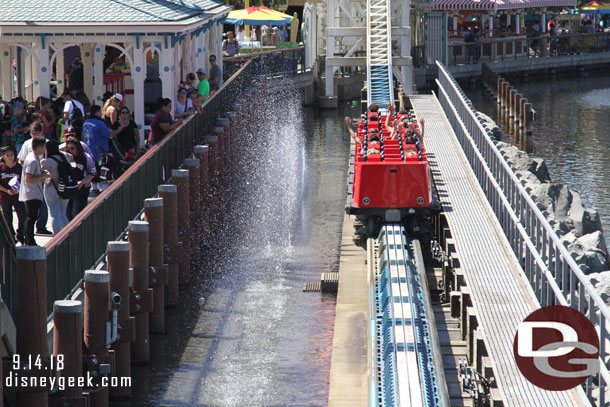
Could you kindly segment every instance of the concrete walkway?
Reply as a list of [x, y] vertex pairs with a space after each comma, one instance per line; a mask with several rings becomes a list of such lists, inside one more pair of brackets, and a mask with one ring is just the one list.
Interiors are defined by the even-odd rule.
[[368, 290], [366, 258], [366, 249], [356, 246], [352, 241], [353, 230], [351, 218], [346, 214], [344, 218], [340, 256], [339, 279], [330, 377], [329, 406], [334, 407], [343, 406], [347, 407], [368, 406], [368, 385], [371, 360], [368, 356], [367, 326], [368, 314]]

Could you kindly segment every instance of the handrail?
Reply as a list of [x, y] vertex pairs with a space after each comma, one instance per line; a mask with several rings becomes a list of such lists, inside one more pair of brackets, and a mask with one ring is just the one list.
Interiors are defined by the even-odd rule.
[[610, 36], [610, 33], [606, 32], [596, 32], [594, 33], [584, 33], [558, 34], [554, 36], [549, 35], [546, 33], [537, 37], [520, 35], [506, 37], [490, 38], [483, 38], [473, 42], [457, 41], [453, 41], [448, 44], [450, 46], [456, 45], [487, 44], [518, 41], [533, 41], [541, 39], [554, 39], [585, 38], [606, 37]]
[[230, 57], [223, 57], [223, 62], [240, 62], [257, 57], [289, 52], [292, 51], [300, 51], [305, 49], [304, 45], [300, 45], [295, 47], [289, 48], [282, 48], [264, 51], [240, 54], [236, 56]]
[[[477, 117], [471, 104], [459, 86], [443, 64], [437, 61], [439, 72], [438, 86], [443, 96], [441, 104], [448, 115], [453, 114], [459, 120], [453, 122], [455, 130], [464, 136], [460, 141], [483, 189], [487, 191], [487, 196], [519, 261], [525, 261], [525, 271], [536, 296], [542, 305], [549, 305], [553, 303], [551, 293], [555, 293], [555, 300], [561, 304], [567, 304], [585, 314], [595, 323], [599, 321], [600, 352], [599, 403], [604, 406], [605, 389], [610, 381], [610, 374], [604, 360], [606, 356], [605, 342], [609, 337], [605, 321], [610, 321], [610, 310], [572, 257], [543, 214], [506, 161]], [[585, 387], [586, 395], [592, 398], [592, 378], [588, 378]], [[578, 291], [578, 302], [576, 305], [576, 291]], [[467, 152], [466, 142], [471, 145]], [[512, 228], [506, 224], [510, 219]], [[585, 295], [590, 296], [587, 302]], [[598, 318], [595, 309], [600, 313]], [[505, 211], [499, 213], [503, 207]]]
[[[87, 206], [57, 234], [44, 245], [47, 251], [47, 256], [80, 224], [82, 220], [86, 218], [105, 200], [116, 190], [122, 187], [130, 176], [144, 166], [162, 147], [173, 139], [174, 135], [181, 131], [191, 120], [196, 120], [194, 119], [202, 113], [198, 113], [188, 118], [183, 124], [170, 132], [159, 142], [153, 146], [141, 157], [133, 164], [114, 182]], [[225, 88], [248, 68], [252, 61], [248, 61], [229, 79], [223, 84], [223, 88]], [[204, 108], [214, 99], [220, 97], [220, 91], [210, 97]]]
[[[80, 284], [84, 270], [93, 266], [103, 258], [108, 241], [117, 239], [125, 230], [127, 223], [140, 213], [144, 199], [156, 195], [158, 185], [168, 181], [172, 169], [181, 167], [184, 158], [190, 157], [193, 145], [205, 143], [205, 135], [210, 133], [218, 118], [231, 109], [235, 100], [255, 78], [254, 63], [248, 61], [226, 82], [219, 92], [212, 96], [204, 106], [203, 113], [194, 115], [182, 125], [167, 135], [147, 152], [79, 214], [59, 233], [47, 243], [47, 309], [50, 314], [55, 300], [64, 298]], [[8, 295], [12, 295], [15, 287], [9, 286], [5, 288]], [[9, 269], [14, 266], [14, 261], [9, 261]]]

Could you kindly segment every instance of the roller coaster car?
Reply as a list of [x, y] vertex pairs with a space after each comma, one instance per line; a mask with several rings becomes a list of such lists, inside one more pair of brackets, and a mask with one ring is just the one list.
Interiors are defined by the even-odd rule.
[[[440, 206], [434, 192], [430, 167], [423, 144], [419, 141], [414, 144], [408, 144], [403, 136], [393, 140], [382, 124], [385, 123], [385, 115], [372, 121], [369, 113], [369, 120], [358, 122], [357, 136], [364, 141], [367, 134], [371, 135], [371, 130], [382, 128], [382, 136], [379, 145], [372, 146], [370, 142], [361, 146], [357, 143], [351, 153], [346, 208], [348, 214], [356, 215], [359, 222], [367, 228], [366, 234], [371, 235], [376, 232], [380, 223], [384, 221], [397, 222], [407, 217], [425, 219], [440, 211]], [[402, 120], [402, 116], [394, 119]]]

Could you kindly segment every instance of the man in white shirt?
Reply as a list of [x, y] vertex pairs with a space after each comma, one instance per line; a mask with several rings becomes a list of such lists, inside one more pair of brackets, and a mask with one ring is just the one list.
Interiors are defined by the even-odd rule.
[[85, 117], [85, 111], [84, 107], [81, 103], [74, 99], [70, 90], [66, 90], [62, 95], [62, 99], [64, 99], [65, 103], [63, 111], [63, 124], [66, 126], [70, 125], [70, 121], [74, 115], [74, 109], [75, 107], [79, 109], [82, 115], [83, 121]]

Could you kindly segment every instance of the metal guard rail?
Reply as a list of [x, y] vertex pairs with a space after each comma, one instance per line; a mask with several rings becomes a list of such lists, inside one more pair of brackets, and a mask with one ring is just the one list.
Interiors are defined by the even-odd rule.
[[[180, 167], [184, 159], [190, 155], [193, 145], [204, 143], [204, 137], [209, 134], [217, 118], [230, 110], [235, 100], [254, 78], [253, 65], [248, 60], [224, 85], [218, 93], [211, 97], [204, 107], [203, 113], [191, 117], [186, 123], [169, 134], [160, 142], [154, 146], [72, 220], [65, 228], [47, 243], [47, 310], [50, 315], [55, 300], [62, 299], [69, 295], [80, 283], [84, 271], [99, 262], [105, 254], [107, 242], [116, 239], [123, 233], [128, 223], [141, 211], [144, 199], [157, 195], [157, 186], [170, 178], [171, 170]], [[2, 297], [15, 318], [15, 282], [16, 270], [14, 253], [4, 238], [1, 243], [3, 274]]]
[[[488, 200], [497, 217], [514, 252], [520, 262], [536, 296], [542, 306], [559, 304], [573, 307], [586, 315], [594, 324], [599, 323], [600, 354], [600, 372], [596, 377], [598, 385], [597, 399], [598, 405], [605, 405], [605, 392], [610, 381], [610, 374], [604, 362], [607, 355], [605, 342], [609, 337], [606, 322], [610, 320], [610, 311], [564, 245], [493, 142], [490, 136], [476, 116], [474, 108], [454, 79], [443, 64], [437, 61], [439, 72], [439, 101], [449, 120]], [[593, 384], [593, 377], [589, 377], [584, 385], [584, 390], [589, 400], [594, 401]]]
[[223, 58], [223, 70], [224, 74], [230, 76], [243, 64], [247, 61], [253, 61], [254, 65], [254, 72], [258, 75], [295, 75], [305, 72], [305, 46], [298, 46], [291, 48], [283, 48], [266, 51], [243, 54], [236, 56]]

